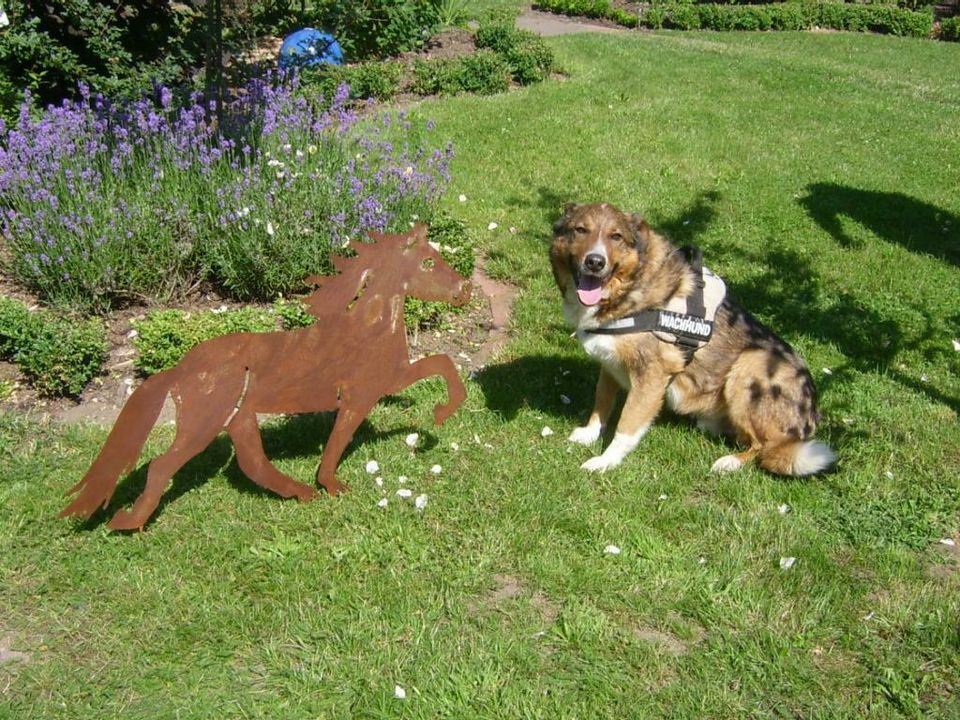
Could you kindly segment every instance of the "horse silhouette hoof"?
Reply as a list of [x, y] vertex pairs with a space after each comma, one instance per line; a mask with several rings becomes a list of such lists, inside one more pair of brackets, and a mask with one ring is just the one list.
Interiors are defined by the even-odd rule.
[[444, 422], [448, 419], [455, 409], [449, 405], [437, 404], [434, 409], [434, 419], [435, 423], [438, 427], [443, 425]]
[[324, 482], [321, 483], [330, 496], [336, 496], [342, 493], [349, 492], [350, 488], [345, 484], [338, 482], [340, 481], [332, 480], [334, 481]]
[[299, 502], [309, 502], [317, 498], [319, 495], [318, 491], [306, 485], [303, 489], [298, 491], [295, 496]]
[[132, 512], [124, 510], [118, 510], [106, 525], [110, 530], [141, 530], [145, 522], [145, 519], [140, 519]]

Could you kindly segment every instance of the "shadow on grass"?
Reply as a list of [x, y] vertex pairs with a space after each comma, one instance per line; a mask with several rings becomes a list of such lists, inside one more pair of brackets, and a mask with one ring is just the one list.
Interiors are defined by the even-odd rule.
[[[242, 472], [237, 464], [232, 443], [226, 434], [222, 433], [212, 443], [177, 472], [145, 526], [149, 527], [164, 511], [166, 507], [184, 495], [201, 486], [221, 471], [232, 487], [239, 492], [281, 501], [286, 500], [253, 482]], [[332, 431], [336, 413], [317, 413], [290, 416], [265, 426], [261, 422], [261, 434], [266, 455], [273, 461], [292, 458], [313, 457], [316, 461], [316, 466], [310, 476], [294, 478], [307, 484], [315, 483], [314, 473], [321, 460], [323, 443]], [[149, 463], [155, 456], [141, 457], [142, 463], [136, 470], [122, 478], [106, 510], [99, 510], [89, 519], [75, 526], [78, 531], [89, 531], [106, 522], [116, 510], [126, 507], [133, 503], [144, 489]], [[419, 448], [425, 451], [435, 447], [438, 442], [436, 436], [422, 429], [409, 426], [395, 427], [388, 430], [378, 430], [366, 420], [360, 426], [340, 459], [340, 464], [363, 446], [383, 439], [416, 431], [420, 434]], [[386, 404], [409, 403], [405, 398], [384, 398]]]
[[815, 183], [806, 187], [807, 195], [799, 201], [810, 216], [843, 247], [858, 248], [863, 244], [852, 237], [844, 230], [841, 218], [845, 217], [860, 223], [876, 235], [891, 243], [897, 243], [914, 252], [927, 254], [960, 265], [960, 217], [930, 204], [915, 199], [900, 193], [863, 190], [832, 183]]
[[[771, 327], [778, 335], [809, 334], [834, 345], [848, 360], [846, 368], [834, 368], [833, 374], [822, 379], [818, 384], [822, 389], [844, 380], [844, 369], [867, 373], [880, 372], [913, 391], [960, 413], [960, 399], [906, 374], [894, 360], [902, 351], [920, 351], [928, 360], [946, 363], [952, 360], [946, 347], [934, 349], [936, 331], [933, 316], [923, 309], [909, 308], [911, 314], [922, 319], [919, 324], [911, 321], [908, 333], [897, 320], [866, 306], [849, 292], [825, 299], [820, 292], [819, 277], [801, 254], [790, 250], [774, 249], [754, 254], [747, 253], [758, 265], [770, 268], [766, 274], [748, 280], [728, 283], [732, 295], [749, 311], [768, 319]], [[960, 328], [960, 314], [950, 318]], [[737, 250], [738, 256], [745, 255], [744, 250]]]

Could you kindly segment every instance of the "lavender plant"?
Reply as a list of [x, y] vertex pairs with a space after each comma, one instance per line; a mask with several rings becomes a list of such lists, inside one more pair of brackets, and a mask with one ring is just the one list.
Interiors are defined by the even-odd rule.
[[102, 312], [132, 297], [171, 298], [208, 279], [239, 299], [265, 299], [297, 288], [304, 275], [330, 270], [329, 254], [368, 230], [400, 230], [413, 216], [426, 217], [448, 182], [452, 148], [430, 149], [425, 142], [432, 124], [416, 125], [405, 115], [359, 113], [347, 103], [349, 88], [342, 86], [324, 102], [300, 92], [296, 77], [269, 77], [251, 80], [224, 108], [220, 125], [212, 120], [212, 104], [196, 93], [179, 107], [168, 88], [156, 87], [153, 97], [119, 106], [81, 87], [80, 98], [38, 111], [27, 94], [15, 127], [0, 127], [0, 227], [13, 275], [54, 304]]

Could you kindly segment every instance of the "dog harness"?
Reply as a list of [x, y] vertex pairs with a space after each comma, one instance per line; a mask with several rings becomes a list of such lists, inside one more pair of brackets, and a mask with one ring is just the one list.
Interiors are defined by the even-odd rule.
[[688, 364], [692, 359], [693, 353], [707, 343], [712, 335], [715, 316], [726, 295], [725, 282], [702, 264], [702, 252], [697, 247], [683, 247], [676, 251], [683, 254], [694, 272], [695, 284], [693, 292], [687, 297], [674, 297], [662, 308], [641, 311], [609, 322], [595, 328], [585, 329], [586, 333], [615, 335], [639, 332], [651, 332], [662, 341], [683, 346]]

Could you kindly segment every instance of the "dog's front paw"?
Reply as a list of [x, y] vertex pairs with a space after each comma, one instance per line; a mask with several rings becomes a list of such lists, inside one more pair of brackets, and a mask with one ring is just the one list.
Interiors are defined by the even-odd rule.
[[619, 465], [622, 459], [615, 457], [611, 457], [605, 452], [604, 454], [597, 456], [591, 458], [582, 464], [580, 468], [592, 472], [597, 472], [602, 473]]
[[568, 437], [568, 441], [583, 445], [591, 445], [598, 440], [602, 433], [602, 425], [598, 424], [592, 424], [575, 428]]

